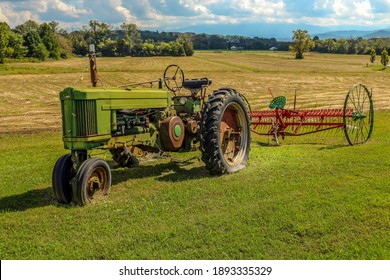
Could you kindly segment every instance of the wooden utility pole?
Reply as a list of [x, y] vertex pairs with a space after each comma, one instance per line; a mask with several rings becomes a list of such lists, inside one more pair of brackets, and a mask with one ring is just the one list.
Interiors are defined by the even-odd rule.
[[89, 54], [90, 66], [91, 82], [93, 87], [96, 87], [97, 85], [98, 78], [97, 77], [96, 59], [95, 47], [92, 43], [90, 46], [89, 44]]

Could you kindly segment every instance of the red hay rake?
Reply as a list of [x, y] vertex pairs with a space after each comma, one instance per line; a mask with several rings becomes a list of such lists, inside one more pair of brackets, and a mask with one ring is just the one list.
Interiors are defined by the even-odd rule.
[[292, 136], [299, 136], [322, 132], [336, 129], [343, 130], [346, 138], [350, 145], [355, 145], [362, 144], [368, 141], [372, 135], [374, 115], [372, 95], [365, 86], [361, 84], [357, 84], [350, 89], [345, 99], [344, 106], [342, 109], [305, 109], [295, 110], [283, 109], [286, 104], [287, 98], [283, 96], [279, 96], [273, 99], [268, 107], [272, 110], [265, 110], [253, 111], [249, 113], [251, 118], [252, 132], [259, 135], [264, 135], [273, 136], [278, 146], [279, 144], [279, 137]]

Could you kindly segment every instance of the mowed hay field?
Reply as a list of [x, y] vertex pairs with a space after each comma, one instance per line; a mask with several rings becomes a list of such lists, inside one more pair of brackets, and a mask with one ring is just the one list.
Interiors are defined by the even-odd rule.
[[[213, 80], [212, 88], [232, 87], [244, 94], [248, 99], [253, 109], [262, 109], [267, 107], [271, 99], [270, 90], [274, 96], [283, 95], [289, 97], [291, 107], [295, 92], [297, 96], [297, 108], [314, 107], [330, 107], [341, 108], [349, 88], [356, 83], [361, 83], [372, 89], [376, 108], [381, 110], [390, 109], [390, 88], [386, 85], [389, 74], [382, 71], [374, 71], [368, 66], [369, 56], [333, 55], [311, 53], [303, 60], [295, 60], [292, 54], [281, 52], [245, 52], [241, 53], [225, 52], [216, 53], [210, 52], [198, 52], [193, 57], [125, 58], [98, 58], [97, 64], [100, 81], [99, 86], [108, 87], [155, 80], [161, 77], [166, 67], [171, 64], [177, 64], [183, 69], [186, 78], [198, 78], [207, 77]], [[61, 125], [58, 94], [62, 89], [73, 84], [89, 86], [88, 59], [82, 58], [37, 64], [25, 63], [4, 65], [0, 67], [0, 133], [59, 129]]]
[[[57, 158], [66, 153], [61, 143], [61, 116], [58, 92], [73, 84], [89, 86], [88, 59], [82, 58], [34, 64], [20, 63], [0, 65], [0, 259], [390, 259], [390, 184], [388, 178], [390, 167], [390, 94], [388, 70], [376, 71], [367, 66], [369, 56], [310, 54], [303, 60], [295, 60], [292, 54], [281, 52], [196, 52], [193, 57], [123, 58], [98, 58], [99, 86], [108, 87], [159, 79], [168, 65], [179, 64], [188, 79], [207, 77], [214, 80], [210, 90], [225, 87], [235, 88], [247, 97], [253, 109], [265, 109], [271, 100], [269, 90], [275, 95], [284, 95], [288, 97], [290, 109], [296, 91], [298, 108], [323, 107], [341, 108], [349, 88], [356, 83], [362, 83], [373, 91], [374, 106], [376, 111], [374, 133], [370, 142], [361, 146], [348, 147], [342, 139], [335, 144], [309, 143], [296, 143], [293, 139], [282, 141], [280, 147], [268, 146], [269, 139], [254, 137], [248, 167], [235, 174], [218, 177], [209, 176], [199, 159], [200, 153], [173, 154], [168, 158], [146, 163], [131, 169], [112, 169], [113, 185], [109, 196], [84, 207], [57, 205], [51, 187], [51, 172]], [[103, 153], [101, 157], [111, 162], [109, 154]]]

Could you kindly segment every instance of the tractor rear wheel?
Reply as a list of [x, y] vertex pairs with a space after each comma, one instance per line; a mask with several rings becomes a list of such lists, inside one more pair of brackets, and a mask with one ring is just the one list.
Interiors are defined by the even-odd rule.
[[108, 194], [111, 184], [111, 172], [107, 162], [99, 158], [89, 158], [82, 163], [77, 173], [75, 178], [75, 182], [73, 186], [73, 201], [77, 204], [81, 206], [87, 205], [97, 196], [103, 196]]
[[58, 202], [62, 204], [67, 204], [71, 203], [72, 199], [72, 189], [71, 180], [75, 175], [75, 171], [73, 167], [73, 163], [71, 159], [72, 154], [67, 154], [60, 157], [57, 161], [53, 169], [52, 178], [52, 185], [55, 197]]
[[200, 147], [202, 154], [202, 160], [206, 165], [206, 169], [213, 175], [218, 175], [237, 172], [245, 167], [249, 157], [250, 145], [250, 121], [244, 99], [239, 93], [232, 89], [221, 89], [213, 92], [208, 101], [202, 108], [201, 137]]

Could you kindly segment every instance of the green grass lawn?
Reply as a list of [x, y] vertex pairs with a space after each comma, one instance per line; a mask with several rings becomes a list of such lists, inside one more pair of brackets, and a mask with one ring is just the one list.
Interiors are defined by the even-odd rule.
[[[294, 139], [283, 141], [279, 148], [267, 144], [267, 138], [253, 138], [250, 158], [247, 168], [235, 174], [218, 177], [210, 177], [199, 159], [200, 153], [173, 154], [168, 158], [146, 163], [131, 169], [112, 169], [113, 183], [110, 195], [85, 207], [58, 206], [51, 190], [51, 172], [57, 158], [68, 151], [63, 150], [60, 132], [0, 135], [0, 259], [390, 259], [390, 185], [389, 181], [390, 159], [390, 146], [389, 111], [376, 112], [373, 139], [365, 145], [351, 147], [344, 144], [333, 145], [294, 143]], [[105, 159], [110, 160], [109, 154], [101, 154]]]

